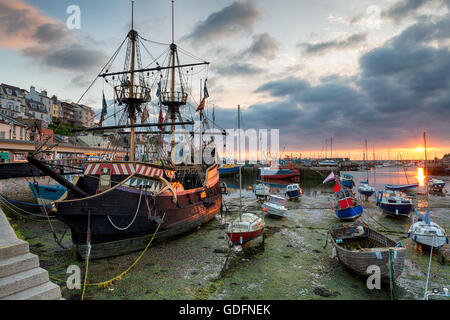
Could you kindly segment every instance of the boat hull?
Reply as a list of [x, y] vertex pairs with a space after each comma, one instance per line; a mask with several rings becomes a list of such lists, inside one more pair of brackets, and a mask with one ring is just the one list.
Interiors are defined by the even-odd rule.
[[288, 216], [287, 215], [288, 210], [287, 209], [283, 209], [272, 206], [269, 204], [265, 203], [261, 206], [264, 208], [267, 208], [267, 214], [271, 216], [284, 217]]
[[34, 184], [33, 182], [29, 182], [29, 186], [38, 202], [42, 204], [49, 205], [53, 201], [59, 200], [63, 198], [63, 197], [67, 195], [67, 190], [65, 187], [58, 185], [44, 185]]
[[418, 184], [402, 185], [391, 185], [389, 184], [385, 186], [386, 189], [391, 190], [404, 192], [409, 193], [417, 193], [419, 186]]
[[291, 191], [287, 191], [286, 194], [288, 196], [289, 200], [295, 200], [299, 199], [301, 195], [299, 190], [293, 190]]
[[446, 241], [446, 237], [435, 237], [432, 243], [432, 237], [428, 236], [418, 235], [413, 234], [412, 236], [414, 241], [429, 248], [433, 247], [434, 248], [439, 248], [445, 245], [447, 240]]
[[415, 205], [411, 204], [403, 204], [405, 205], [397, 204], [393, 204], [381, 203], [380, 202], [379, 207], [382, 211], [391, 215], [398, 216], [409, 216], [409, 215], [413, 210]]
[[261, 179], [266, 180], [284, 180], [299, 181], [300, 179], [300, 172], [296, 169], [268, 169], [260, 168], [259, 171], [259, 175]]
[[[190, 231], [209, 221], [221, 210], [222, 198], [219, 182], [210, 188], [198, 188], [177, 193], [177, 202], [173, 204], [171, 192], [166, 192], [155, 197], [146, 191], [133, 190], [129, 188], [116, 188], [102, 194], [78, 200], [64, 201], [55, 203], [57, 210], [56, 218], [65, 223], [70, 227], [72, 234], [72, 241], [81, 257], [85, 259], [88, 228], [88, 219], [90, 223], [90, 238], [92, 247], [90, 257], [94, 259], [117, 255], [142, 249], [147, 245], [146, 241], [150, 239], [159, 227], [155, 240], [161, 240]], [[207, 193], [208, 197], [202, 197], [202, 193]]]
[[342, 180], [340, 181], [341, 185], [343, 185], [345, 187], [350, 188], [350, 189], [354, 187], [354, 183], [353, 180]]
[[227, 233], [231, 243], [234, 245], [241, 245], [249, 242], [250, 241], [255, 239], [263, 235], [263, 228], [261, 229], [249, 232], [243, 232]]
[[332, 235], [332, 244], [336, 251], [336, 255], [340, 262], [347, 267], [350, 271], [366, 278], [373, 273], [367, 273], [368, 267], [373, 266], [378, 266], [380, 269], [381, 280], [385, 282], [389, 281], [390, 275], [389, 260], [391, 260], [392, 268], [392, 277], [395, 281], [400, 275], [404, 267], [404, 262], [406, 254], [406, 249], [403, 247], [397, 247], [397, 243], [374, 230], [365, 228], [368, 233], [367, 237], [373, 242], [377, 250], [364, 251], [358, 250], [349, 250], [345, 248], [340, 244], [335, 241], [339, 238]]
[[239, 166], [235, 166], [237, 167], [221, 168], [219, 168], [219, 175], [223, 176], [230, 175], [234, 174], [239, 172]]
[[346, 208], [345, 209], [335, 210], [335, 216], [344, 221], [351, 221], [356, 219], [360, 217], [363, 211], [363, 207], [359, 204], [358, 206]]
[[359, 190], [359, 193], [366, 196], [370, 196], [369, 197], [373, 195], [375, 192], [374, 190], [370, 191], [363, 190]]

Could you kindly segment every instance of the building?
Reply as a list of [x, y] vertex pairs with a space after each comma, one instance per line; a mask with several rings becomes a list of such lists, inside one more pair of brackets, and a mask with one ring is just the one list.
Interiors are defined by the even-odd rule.
[[42, 102], [26, 99], [27, 109], [25, 113], [26, 119], [33, 119], [42, 120], [44, 124], [44, 127], [47, 127], [49, 123], [48, 122], [48, 117], [49, 113], [46, 109], [46, 108]]
[[91, 107], [85, 105], [77, 104], [78, 107], [80, 119], [82, 123], [82, 127], [87, 128], [93, 128], [95, 124], [95, 113]]
[[3, 114], [0, 114], [0, 121], [2, 124], [0, 127], [0, 139], [7, 139], [12, 140], [27, 141], [29, 138], [29, 132], [28, 127], [26, 124], [19, 121]]
[[0, 87], [1, 111], [0, 112], [8, 116], [20, 119], [26, 118], [25, 114], [26, 108], [26, 103], [25, 99], [26, 91], [17, 87], [5, 84], [1, 84]]
[[25, 108], [23, 107], [22, 106], [20, 101], [6, 98], [2, 97], [0, 97], [0, 113], [13, 118], [19, 119], [23, 119], [25, 116]]
[[40, 92], [36, 91], [34, 86], [31, 86], [29, 92], [25, 96], [25, 101], [27, 105], [28, 112], [26, 114], [29, 119], [37, 119], [43, 121], [43, 125], [46, 129], [52, 121], [51, 110], [51, 101], [49, 97], [48, 99], [47, 93], [44, 89]]
[[77, 113], [73, 105], [67, 102], [61, 102], [59, 122], [65, 124], [71, 125], [72, 126], [76, 124], [76, 123], [80, 123], [77, 118]]
[[60, 102], [57, 97], [54, 94], [51, 99], [51, 111], [52, 123], [60, 123], [62, 116], [61, 100]]

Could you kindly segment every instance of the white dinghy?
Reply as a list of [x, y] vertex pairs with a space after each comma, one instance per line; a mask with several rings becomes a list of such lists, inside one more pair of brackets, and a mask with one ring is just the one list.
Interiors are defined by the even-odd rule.
[[274, 195], [270, 195], [269, 200], [263, 203], [262, 207], [267, 213], [267, 214], [275, 216], [284, 217], [287, 215], [288, 210], [285, 206], [285, 198], [278, 196]]
[[444, 229], [434, 222], [430, 221], [430, 213], [428, 210], [425, 217], [419, 214], [419, 217], [424, 219], [420, 221], [413, 223], [408, 232], [408, 237], [412, 237], [413, 241], [418, 243], [429, 247], [438, 248], [442, 247], [446, 243], [448, 243], [448, 236], [446, 236]]

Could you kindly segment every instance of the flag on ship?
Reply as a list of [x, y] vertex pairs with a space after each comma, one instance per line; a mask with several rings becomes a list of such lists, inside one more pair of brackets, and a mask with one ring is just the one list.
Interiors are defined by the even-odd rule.
[[162, 104], [161, 93], [161, 81], [159, 81], [157, 90], [156, 95], [157, 96], [159, 100], [159, 104], [161, 105]]
[[[163, 120], [162, 106], [160, 106], [160, 110], [159, 115], [158, 123], [161, 124], [163, 123], [164, 119]], [[162, 131], [164, 130], [163, 126], [158, 126], [158, 128], [161, 132]]]
[[340, 191], [340, 187], [338, 183], [336, 183], [333, 189], [334, 192], [337, 193]]
[[207, 79], [205, 79], [204, 86], [204, 98], [209, 98], [209, 93], [207, 87]]
[[199, 111], [203, 111], [205, 107], [205, 103], [207, 98], [209, 97], [209, 93], [207, 87], [207, 80], [206, 78], [204, 85], [204, 87], [203, 92], [204, 96], [199, 105], [196, 111], [199, 112]]
[[104, 91], [103, 90], [102, 106], [102, 110], [101, 114], [100, 123], [99, 122], [100, 127], [102, 126], [104, 119], [104, 117], [107, 113], [107, 105], [104, 93]]
[[149, 114], [146, 106], [145, 106], [141, 116], [141, 123], [145, 123], [147, 120], [149, 116]]
[[201, 101], [201, 102], [196, 111], [199, 112], [199, 111], [203, 111], [205, 106], [205, 102], [206, 98], [204, 97]]

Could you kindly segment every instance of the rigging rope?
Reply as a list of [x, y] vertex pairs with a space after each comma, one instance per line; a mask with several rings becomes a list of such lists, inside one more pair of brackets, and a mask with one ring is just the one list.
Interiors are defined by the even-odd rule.
[[141, 185], [141, 191], [138, 204], [137, 207], [134, 217], [131, 222], [130, 222], [128, 226], [124, 227], [125, 228], [118, 227], [113, 223], [109, 215], [107, 215], [107, 217], [112, 226], [116, 229], [120, 231], [124, 231], [128, 229], [134, 222], [138, 214], [138, 212], [140, 208], [141, 201], [144, 188]]

